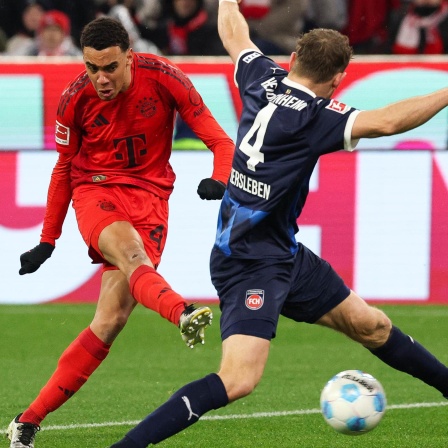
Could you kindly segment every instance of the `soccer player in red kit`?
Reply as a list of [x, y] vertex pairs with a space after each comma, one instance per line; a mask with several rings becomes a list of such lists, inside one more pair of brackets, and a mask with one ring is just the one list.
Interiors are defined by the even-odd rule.
[[101, 287], [95, 315], [89, 327], [82, 331], [61, 356], [55, 372], [28, 408], [11, 422], [8, 432], [12, 448], [33, 448], [35, 435], [47, 414], [57, 409], [83, 385], [108, 354], [111, 344], [125, 325], [130, 314], [138, 302], [180, 327], [182, 337], [189, 347], [204, 340], [204, 328], [212, 322], [211, 308], [188, 305], [156, 271], [165, 245], [168, 220], [168, 201], [176, 177], [169, 163], [175, 119], [177, 112], [214, 154], [214, 166], [212, 176], [201, 181], [197, 190], [201, 199], [221, 199], [229, 176], [234, 145], [216, 121], [187, 76], [167, 59], [152, 55], [135, 54], [130, 47], [128, 34], [119, 22], [109, 18], [98, 18], [83, 29], [81, 44], [86, 69], [62, 93], [57, 114], [55, 135], [59, 157], [51, 176], [43, 228], [39, 245], [22, 255], [20, 275], [35, 272], [53, 252], [71, 200], [75, 211], [79, 228], [93, 262], [103, 264]]

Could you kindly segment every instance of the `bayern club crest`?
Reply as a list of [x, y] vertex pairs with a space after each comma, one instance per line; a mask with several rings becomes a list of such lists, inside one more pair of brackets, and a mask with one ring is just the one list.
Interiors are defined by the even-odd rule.
[[254, 311], [259, 309], [263, 306], [264, 300], [264, 290], [256, 289], [251, 289], [253, 290], [248, 290], [246, 291], [246, 295], [245, 304], [247, 308]]
[[156, 104], [159, 100], [154, 100], [151, 96], [150, 98], [144, 97], [144, 98], [138, 101], [138, 105], [136, 106], [140, 111], [140, 112], [144, 117], [149, 118], [150, 118], [155, 115], [157, 111], [157, 107]]

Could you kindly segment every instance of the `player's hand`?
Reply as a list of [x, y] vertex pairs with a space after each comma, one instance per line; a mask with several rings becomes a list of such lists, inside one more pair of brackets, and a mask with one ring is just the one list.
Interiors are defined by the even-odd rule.
[[40, 243], [32, 249], [22, 254], [20, 258], [21, 267], [18, 274], [22, 275], [32, 273], [36, 271], [49, 257], [51, 257], [52, 253], [55, 248], [52, 244], [43, 242], [45, 243]]
[[220, 181], [210, 178], [206, 178], [201, 181], [198, 187], [197, 192], [201, 199], [212, 200], [217, 200], [222, 199], [226, 188], [225, 184]]

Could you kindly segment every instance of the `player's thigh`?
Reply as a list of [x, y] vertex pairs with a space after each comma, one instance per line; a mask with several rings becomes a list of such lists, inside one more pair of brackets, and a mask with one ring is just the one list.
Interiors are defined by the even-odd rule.
[[266, 339], [252, 336], [236, 334], [224, 339], [221, 366], [218, 373], [224, 384], [230, 401], [240, 398], [249, 394], [256, 386], [262, 377], [269, 353], [270, 341]]
[[79, 230], [85, 242], [89, 248], [89, 254], [94, 263], [102, 263], [106, 261], [99, 244], [99, 238], [104, 229], [115, 222], [131, 221], [125, 205], [117, 193], [121, 190], [116, 186], [82, 185], [74, 189], [73, 196], [73, 207], [75, 211]]
[[[123, 185], [98, 186], [84, 185], [75, 189], [73, 197], [73, 204], [76, 214], [79, 230], [89, 248], [89, 255], [95, 263], [104, 263], [106, 267], [117, 266], [125, 272], [130, 260], [147, 263], [150, 261], [156, 268], [160, 262], [166, 241], [168, 225], [168, 201], [144, 189]], [[138, 260], [134, 259], [137, 254]]]
[[104, 228], [99, 236], [98, 243], [98, 247], [106, 261], [110, 264], [115, 266], [124, 272], [127, 272], [127, 268], [130, 264], [135, 263], [141, 264], [149, 261], [145, 250], [143, 241], [139, 233], [129, 221], [115, 221]]
[[352, 339], [370, 348], [374, 348], [382, 345], [387, 341], [392, 325], [389, 319], [384, 312], [375, 307], [369, 305], [352, 290], [348, 297], [338, 305], [320, 318], [317, 322], [320, 325], [328, 327], [345, 334]]
[[165, 247], [168, 231], [168, 224], [169, 212], [168, 201], [150, 192], [143, 190], [139, 190], [134, 193], [135, 209], [132, 222], [135, 228], [139, 234], [143, 243], [145, 251], [156, 269], [159, 264]]
[[107, 260], [124, 271], [129, 263], [151, 263], [156, 269], [159, 264], [166, 242], [168, 227], [168, 201], [146, 190], [139, 188], [126, 187], [120, 190], [120, 195], [128, 220], [113, 222], [102, 230], [99, 241], [99, 247]]
[[148, 264], [149, 260], [157, 269], [166, 243], [168, 228], [168, 201], [155, 194], [144, 189], [132, 187], [121, 187], [115, 192], [120, 201], [128, 219], [124, 221], [113, 222], [104, 228], [100, 236], [99, 245], [101, 251], [109, 262], [126, 270], [124, 265], [135, 262]]
[[120, 270], [106, 270], [102, 276], [100, 293], [94, 318], [91, 324], [92, 331], [105, 343], [112, 343], [115, 338], [126, 324], [129, 316], [137, 303], [130, 293], [128, 282], [124, 274]]

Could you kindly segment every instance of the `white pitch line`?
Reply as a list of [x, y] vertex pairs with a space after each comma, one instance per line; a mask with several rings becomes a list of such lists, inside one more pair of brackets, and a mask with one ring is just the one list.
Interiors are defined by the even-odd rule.
[[[280, 417], [284, 416], [317, 414], [321, 412], [320, 409], [307, 409], [303, 410], [284, 411], [272, 412], [261, 412], [249, 414], [235, 414], [225, 415], [207, 416], [201, 417], [201, 421], [224, 420], [252, 419], [261, 418]], [[80, 429], [87, 428], [109, 427], [116, 426], [134, 426], [140, 422], [138, 419], [133, 421], [110, 422], [62, 425], [55, 425], [45, 426], [41, 428], [42, 431], [55, 430]], [[402, 409], [425, 408], [448, 406], [448, 401], [444, 402], [412, 403], [408, 404], [388, 405], [386, 409], [387, 411], [391, 410]]]

